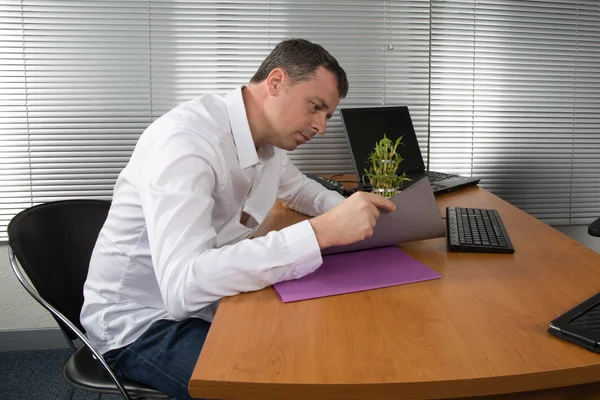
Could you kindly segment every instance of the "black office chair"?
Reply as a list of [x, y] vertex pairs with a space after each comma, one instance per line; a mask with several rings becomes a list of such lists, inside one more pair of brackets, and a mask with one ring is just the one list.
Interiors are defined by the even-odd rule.
[[588, 226], [588, 231], [589, 235], [597, 237], [600, 237], [600, 218], [598, 218]]
[[[73, 352], [65, 362], [62, 369], [62, 376], [72, 388], [69, 399], [73, 397], [75, 389], [82, 389], [97, 393], [99, 398], [104, 394], [121, 394], [127, 399], [142, 397], [168, 398], [169, 396], [136, 382], [118, 379], [105, 361], [86, 337], [79, 318], [83, 302], [83, 288], [87, 275], [90, 258], [100, 230], [106, 219], [110, 206], [110, 202], [101, 200], [69, 200], [48, 203], [34, 206], [21, 212], [12, 219], [7, 228], [9, 243], [9, 259], [13, 270], [18, 279], [28, 292], [43, 306], [50, 312], [59, 325]], [[83, 343], [78, 349], [74, 342], [77, 338]], [[30, 280], [33, 287], [26, 281], [25, 276]]]

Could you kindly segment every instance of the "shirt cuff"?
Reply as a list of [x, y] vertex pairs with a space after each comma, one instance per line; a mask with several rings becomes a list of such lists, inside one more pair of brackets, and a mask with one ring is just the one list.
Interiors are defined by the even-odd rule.
[[314, 231], [309, 221], [306, 220], [285, 228], [281, 231], [287, 244], [292, 256], [294, 268], [291, 268], [288, 274], [283, 277], [282, 281], [287, 280], [297, 279], [307, 275], [315, 271], [322, 263], [321, 251]]

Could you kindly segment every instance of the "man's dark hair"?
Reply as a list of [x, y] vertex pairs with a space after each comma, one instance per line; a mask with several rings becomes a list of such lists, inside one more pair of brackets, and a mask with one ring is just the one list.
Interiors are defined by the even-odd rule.
[[319, 67], [323, 67], [335, 75], [338, 83], [338, 91], [340, 98], [345, 98], [347, 94], [349, 85], [345, 72], [334, 57], [326, 50], [321, 46], [304, 39], [291, 39], [279, 43], [266, 58], [262, 63], [250, 82], [255, 83], [264, 81], [272, 70], [276, 68], [281, 68], [285, 70], [289, 76], [292, 84], [307, 80], [314, 76], [315, 72]]

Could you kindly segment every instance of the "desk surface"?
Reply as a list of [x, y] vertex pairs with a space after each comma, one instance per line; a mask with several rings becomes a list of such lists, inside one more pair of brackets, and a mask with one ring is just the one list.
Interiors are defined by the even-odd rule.
[[[223, 299], [189, 384], [192, 396], [220, 399], [433, 399], [488, 395], [554, 388], [600, 381], [600, 355], [550, 336], [546, 331], [549, 321], [600, 290], [600, 255], [532, 217], [477, 186], [437, 197], [441, 213], [449, 205], [498, 209], [516, 250], [514, 255], [447, 253], [445, 238], [400, 244], [404, 251], [441, 274], [442, 279], [286, 304], [281, 302], [272, 288]], [[264, 223], [264, 232], [286, 226], [301, 220], [304, 216], [277, 205]]]

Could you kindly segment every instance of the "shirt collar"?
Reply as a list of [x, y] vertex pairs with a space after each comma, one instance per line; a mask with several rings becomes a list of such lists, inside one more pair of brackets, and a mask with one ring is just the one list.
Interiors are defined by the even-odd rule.
[[229, 118], [229, 122], [236, 146], [239, 162], [242, 169], [250, 167], [258, 163], [266, 163], [274, 154], [274, 150], [272, 145], [261, 146], [257, 152], [252, 136], [249, 125], [242, 94], [242, 87], [238, 87], [225, 96]]

